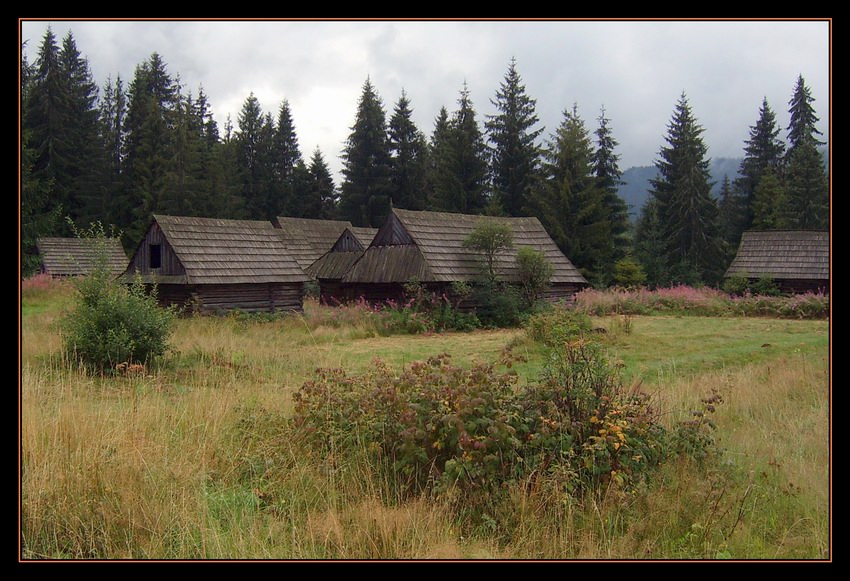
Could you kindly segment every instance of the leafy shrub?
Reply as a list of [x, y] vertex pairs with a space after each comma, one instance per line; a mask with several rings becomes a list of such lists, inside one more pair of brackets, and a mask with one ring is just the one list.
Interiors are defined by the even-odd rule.
[[520, 324], [526, 311], [522, 297], [515, 287], [506, 283], [484, 280], [475, 284], [472, 296], [476, 306], [476, 313], [483, 326], [493, 328], [515, 327]]
[[412, 334], [429, 332], [456, 331], [469, 331], [479, 327], [480, 323], [475, 314], [461, 311], [456, 305], [467, 297], [471, 290], [462, 286], [456, 286], [459, 294], [453, 303], [446, 293], [430, 292], [415, 279], [404, 286], [406, 301], [400, 305], [392, 301], [386, 303], [382, 311], [384, 329], [389, 333], [408, 333]]
[[557, 347], [568, 341], [578, 338], [592, 331], [592, 323], [590, 318], [586, 313], [571, 308], [559, 307], [554, 307], [549, 311], [529, 317], [525, 324], [526, 331], [530, 339], [551, 347]]
[[614, 283], [619, 286], [626, 288], [636, 288], [642, 285], [646, 282], [647, 277], [642, 265], [631, 257], [626, 257], [617, 261], [614, 266]]
[[546, 469], [554, 464], [567, 465], [572, 479], [562, 483], [570, 491], [582, 488], [594, 488], [603, 482], [613, 481], [620, 485], [632, 485], [644, 479], [649, 469], [664, 460], [670, 451], [666, 431], [660, 422], [659, 412], [651, 404], [650, 396], [636, 389], [625, 390], [618, 374], [609, 364], [598, 342], [585, 338], [578, 338], [552, 351], [539, 385], [530, 387], [523, 398], [525, 404], [530, 406], [539, 421], [531, 425], [532, 438], [540, 452], [536, 464]]
[[717, 426], [711, 418], [715, 412], [717, 406], [723, 403], [722, 395], [715, 391], [711, 395], [701, 399], [701, 409], [691, 412], [691, 419], [678, 423], [672, 437], [672, 448], [678, 453], [695, 459], [699, 462], [704, 462], [710, 455], [720, 453], [714, 434]]
[[77, 282], [77, 304], [62, 320], [64, 348], [67, 354], [87, 367], [99, 371], [114, 369], [119, 363], [146, 364], [165, 354], [168, 348], [168, 339], [172, 331], [172, 323], [175, 315], [171, 309], [163, 309], [157, 304], [155, 291], [147, 293], [141, 279], [136, 279], [129, 288], [113, 280], [110, 274], [104, 270], [93, 273]]
[[542, 251], [529, 247], [521, 247], [517, 252], [516, 260], [518, 269], [519, 278], [527, 308], [533, 308], [536, 302], [544, 291], [549, 287], [550, 280], [554, 271], [553, 267]]
[[773, 278], [769, 275], [763, 275], [751, 285], [751, 290], [753, 294], [763, 296], [777, 296], [781, 294]]
[[[450, 492], [468, 506], [486, 505], [508, 484], [523, 479], [553, 476], [558, 486], [577, 494], [610, 482], [627, 488], [642, 483], [656, 466], [677, 453], [704, 458], [714, 442], [704, 422], [687, 421], [672, 435], [663, 425], [650, 397], [636, 387], [625, 389], [616, 370], [610, 366], [599, 343], [583, 336], [554, 348], [539, 382], [517, 390], [515, 372], [498, 372], [494, 365], [478, 365], [470, 370], [452, 365], [448, 354], [415, 363], [399, 374], [378, 361], [367, 374], [351, 377], [342, 370], [321, 370], [294, 395], [293, 438], [324, 458], [359, 458], [364, 452], [372, 457], [372, 463], [386, 470], [386, 480], [416, 494], [426, 489], [439, 496]], [[509, 369], [514, 358], [507, 352], [502, 361]]]
[[[109, 271], [104, 243], [95, 258], [95, 266], [91, 274], [75, 280], [75, 302], [73, 308], [61, 320], [64, 350], [68, 356], [88, 368], [99, 371], [113, 370], [120, 364], [147, 364], [166, 353], [175, 315], [174, 309], [163, 309], [157, 303], [156, 285], [149, 293], [138, 275], [129, 287], [118, 281]], [[100, 224], [95, 224], [77, 235], [105, 241], [105, 234]]]
[[511, 465], [521, 445], [520, 437], [522, 415], [514, 399], [513, 390], [516, 374], [496, 372], [493, 366], [481, 365], [470, 370], [451, 365], [448, 354], [412, 364], [400, 376], [378, 361], [366, 375], [351, 378], [342, 370], [319, 370], [317, 379], [307, 382], [295, 396], [294, 425], [298, 436], [317, 448], [323, 455], [332, 450], [353, 451], [363, 448], [384, 461], [391, 473], [397, 475], [408, 488], [418, 491], [432, 485], [438, 492], [453, 487], [492, 490], [510, 475]]
[[723, 284], [723, 290], [728, 293], [733, 295], [740, 296], [744, 295], [749, 289], [749, 280], [747, 276], [743, 274], [736, 274], [726, 278]]
[[480, 221], [462, 242], [463, 247], [471, 249], [481, 254], [482, 258], [482, 273], [490, 283], [495, 283], [498, 277], [496, 262], [498, 255], [513, 247], [513, 230], [506, 224], [487, 221]]

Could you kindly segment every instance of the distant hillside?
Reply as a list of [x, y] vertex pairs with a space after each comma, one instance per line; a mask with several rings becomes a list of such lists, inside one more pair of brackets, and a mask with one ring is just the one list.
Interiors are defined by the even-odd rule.
[[[655, 178], [657, 173], [655, 166], [635, 166], [624, 171], [622, 178], [625, 183], [617, 190], [629, 207], [629, 212], [633, 219], [637, 218], [644, 203], [649, 195], [649, 180]], [[714, 183], [712, 192], [717, 198], [724, 176], [728, 175], [731, 182], [740, 176], [738, 171], [743, 158], [715, 158], [711, 160], [710, 173]], [[828, 172], [829, 166], [829, 156], [830, 152], [828, 146], [822, 146], [820, 149], [824, 159], [824, 164]]]
[[[635, 166], [624, 171], [622, 179], [625, 183], [617, 190], [629, 207], [631, 216], [636, 218], [649, 195], [650, 185], [648, 181], [656, 177], [657, 171], [656, 166]], [[712, 160], [710, 167], [710, 174], [714, 183], [712, 191], [715, 196], [719, 195], [720, 185], [727, 174], [730, 180], [735, 180], [739, 175], [738, 170], [742, 160], [738, 158], [717, 158]]]

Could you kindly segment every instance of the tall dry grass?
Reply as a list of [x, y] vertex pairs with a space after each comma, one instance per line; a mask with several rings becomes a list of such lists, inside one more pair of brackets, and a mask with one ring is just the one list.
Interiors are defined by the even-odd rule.
[[[450, 350], [457, 361], [492, 360], [503, 345], [518, 338], [515, 331], [416, 337], [368, 338], [328, 325], [312, 326], [296, 316], [264, 321], [223, 317], [186, 318], [179, 321], [173, 340], [177, 352], [161, 366], [137, 374], [102, 377], [88, 375], [58, 356], [54, 311], [25, 316], [22, 331], [21, 406], [21, 538], [23, 558], [172, 559], [352, 559], [608, 559], [657, 558], [822, 559], [829, 556], [829, 380], [827, 354], [787, 353], [742, 365], [737, 357], [704, 373], [672, 369], [652, 385], [671, 425], [697, 406], [701, 397], [718, 387], [725, 400], [716, 415], [720, 443], [726, 450], [721, 465], [702, 466], [684, 460], [665, 467], [644, 489], [629, 495], [613, 488], [579, 500], [564, 493], [556, 478], [517, 483], [487, 519], [474, 522], [462, 518], [448, 501], [402, 495], [386, 473], [357, 458], [316, 458], [291, 443], [287, 426], [292, 392], [319, 366], [365, 367], [373, 355], [382, 355], [399, 368], [410, 360]], [[646, 361], [644, 326], [638, 320], [633, 331], [618, 338], [613, 352], [639, 352]]]

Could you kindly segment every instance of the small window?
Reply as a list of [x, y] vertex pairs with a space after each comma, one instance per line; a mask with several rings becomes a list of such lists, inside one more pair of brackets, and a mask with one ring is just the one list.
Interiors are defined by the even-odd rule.
[[151, 269], [157, 269], [161, 267], [161, 244], [149, 244], [150, 265], [149, 265]]

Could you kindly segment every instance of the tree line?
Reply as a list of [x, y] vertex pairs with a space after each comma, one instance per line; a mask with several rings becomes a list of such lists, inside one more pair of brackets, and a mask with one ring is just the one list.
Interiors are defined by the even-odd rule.
[[564, 110], [561, 123], [546, 139], [513, 58], [491, 102], [497, 112], [479, 119], [468, 86], [462, 85], [453, 111], [442, 106], [428, 136], [413, 123], [411, 101], [403, 90], [389, 114], [369, 78], [365, 80], [342, 156], [342, 181], [337, 185], [319, 147], [306, 159], [301, 153], [291, 107], [285, 99], [275, 114], [263, 110], [253, 93], [247, 97], [234, 123], [229, 117], [219, 129], [202, 86], [193, 93], [171, 74], [158, 52], [136, 67], [132, 79], [110, 78], [99, 88], [70, 31], [60, 42], [48, 28], [31, 64], [22, 52], [21, 248], [24, 274], [37, 265], [34, 248], [37, 236], [71, 234], [71, 224], [115, 224], [129, 249], [138, 242], [154, 213], [225, 218], [268, 220], [278, 216], [351, 220], [357, 226], [379, 226], [392, 208], [538, 217], [559, 247], [592, 283], [717, 283], [745, 229], [753, 228], [826, 228], [829, 220], [829, 185], [821, 157], [812, 96], [800, 75], [791, 103], [787, 147], [780, 139], [776, 118], [765, 100], [745, 146], [740, 179], [724, 181], [719, 201], [710, 196], [707, 150], [701, 128], [684, 94], [678, 101], [656, 164], [658, 175], [635, 227], [630, 223], [627, 206], [617, 192], [622, 177], [611, 121], [602, 108], [591, 131], [574, 105]]

